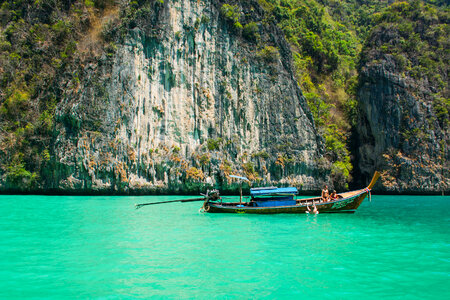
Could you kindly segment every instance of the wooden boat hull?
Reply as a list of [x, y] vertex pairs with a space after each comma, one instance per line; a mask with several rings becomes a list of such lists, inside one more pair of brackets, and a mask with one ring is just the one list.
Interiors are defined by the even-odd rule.
[[305, 213], [308, 205], [311, 210], [314, 201], [319, 213], [353, 213], [360, 205], [369, 192], [366, 189], [352, 192], [352, 194], [334, 201], [326, 202], [319, 202], [319, 198], [299, 199], [297, 205], [288, 206], [266, 207], [255, 207], [247, 206], [237, 207], [238, 203], [218, 204], [220, 203], [210, 203], [205, 207], [205, 211], [211, 213], [231, 213], [264, 214], [291, 213]]

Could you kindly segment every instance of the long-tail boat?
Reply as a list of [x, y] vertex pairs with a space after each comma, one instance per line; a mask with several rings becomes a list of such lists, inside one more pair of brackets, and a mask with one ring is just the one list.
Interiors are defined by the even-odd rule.
[[[287, 187], [283, 188], [271, 187], [254, 188], [250, 189], [251, 200], [246, 202], [242, 202], [242, 182], [241, 180], [240, 197], [239, 202], [223, 202], [218, 190], [209, 191], [200, 198], [163, 201], [139, 204], [135, 204], [136, 210], [143, 206], [167, 203], [203, 201], [202, 211], [210, 213], [238, 213], [261, 214], [290, 213], [303, 213], [311, 211], [311, 207], [315, 207], [319, 213], [354, 213], [366, 196], [371, 196], [371, 190], [380, 176], [376, 171], [370, 183], [366, 188], [358, 190], [341, 193], [337, 195], [336, 199], [331, 200], [320, 197], [308, 198], [297, 198], [298, 190], [294, 187]], [[248, 178], [232, 175], [230, 177], [242, 180], [249, 181]]]
[[320, 213], [354, 213], [366, 196], [371, 196], [371, 190], [380, 176], [376, 171], [370, 183], [366, 188], [358, 190], [341, 193], [337, 194], [337, 199], [333, 200], [324, 199], [320, 197], [297, 199], [298, 190], [294, 187], [278, 188], [274, 187], [260, 188], [253, 188], [250, 190], [251, 200], [247, 202], [242, 202], [242, 195], [240, 201], [231, 203], [223, 202], [216, 191], [206, 197], [202, 208], [205, 212], [212, 213], [236, 213], [259, 214], [292, 213], [302, 213], [309, 212], [314, 205]]

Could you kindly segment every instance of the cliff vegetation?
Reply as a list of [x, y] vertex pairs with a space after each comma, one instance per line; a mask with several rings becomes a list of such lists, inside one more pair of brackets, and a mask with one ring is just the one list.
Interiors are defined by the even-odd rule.
[[[117, 13], [111, 1], [106, 0], [94, 1], [64, 1], [42, 0], [32, 1], [21, 0], [17, 1], [2, 1], [0, 12], [1, 17], [0, 52], [0, 170], [5, 188], [24, 190], [32, 189], [45, 180], [46, 176], [55, 171], [50, 158], [54, 155], [51, 141], [57, 134], [55, 130], [55, 111], [57, 105], [69, 90], [79, 88], [79, 74], [84, 64], [94, 60], [96, 56], [111, 50], [101, 37], [101, 26], [105, 19], [109, 19]], [[62, 121], [77, 127], [79, 121], [70, 118]]]

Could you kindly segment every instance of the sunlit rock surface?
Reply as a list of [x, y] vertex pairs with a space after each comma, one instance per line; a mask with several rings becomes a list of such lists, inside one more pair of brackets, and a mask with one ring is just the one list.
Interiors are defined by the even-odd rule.
[[250, 1], [240, 8], [246, 22], [257, 22], [259, 36], [264, 43], [279, 50], [267, 57], [254, 41], [245, 38], [237, 28], [220, 14], [221, 3], [214, 1], [196, 1], [182, 0], [155, 4], [152, 10], [138, 20], [138, 25], [128, 32], [112, 57], [104, 57], [85, 66], [85, 78], [78, 89], [68, 93], [57, 109], [57, 138], [54, 146], [56, 164], [52, 179], [48, 181], [48, 188], [66, 191], [121, 192], [147, 193], [152, 192], [195, 192], [209, 186], [219, 187], [225, 190], [232, 188], [228, 175], [232, 173], [247, 176], [261, 184], [278, 184], [295, 185], [304, 190], [317, 190], [327, 178], [326, 166], [318, 166], [323, 146], [315, 130], [310, 112], [293, 75], [289, 47], [280, 31], [269, 22], [262, 20], [262, 11], [257, 3]]

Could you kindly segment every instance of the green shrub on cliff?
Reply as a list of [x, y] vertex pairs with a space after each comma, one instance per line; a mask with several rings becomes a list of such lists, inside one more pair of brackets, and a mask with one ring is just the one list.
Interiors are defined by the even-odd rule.
[[438, 97], [433, 101], [433, 107], [439, 122], [442, 128], [446, 128], [448, 127], [450, 122], [449, 118], [450, 106], [450, 98], [446, 98]]
[[220, 150], [220, 148], [223, 142], [223, 140], [224, 139], [220, 138], [215, 139], [211, 138], [207, 140], [207, 147], [209, 151], [215, 151]]
[[279, 51], [276, 47], [270, 46], [265, 46], [264, 48], [257, 52], [257, 56], [261, 59], [267, 63], [275, 63], [280, 57]]
[[239, 21], [240, 14], [239, 7], [236, 5], [223, 4], [221, 8], [221, 13], [225, 18], [227, 20], [232, 24], [233, 24]]
[[0, 108], [0, 112], [4, 117], [16, 122], [21, 122], [23, 115], [26, 111], [26, 107], [29, 103], [30, 99], [30, 93], [26, 91], [19, 89], [15, 89], [11, 91], [9, 97], [1, 104]]
[[265, 160], [266, 160], [270, 157], [266, 150], [262, 150], [253, 154], [252, 155], [251, 157], [254, 158], [259, 158]]
[[14, 158], [11, 162], [6, 168], [6, 184], [16, 189], [22, 190], [26, 190], [32, 188], [36, 182], [37, 176], [35, 172], [32, 173], [25, 168], [25, 164], [22, 159], [23, 154], [19, 154], [14, 156]]
[[258, 32], [258, 25], [254, 22], [250, 22], [243, 27], [243, 36], [249, 40], [253, 41], [257, 41], [260, 37], [259, 33]]

